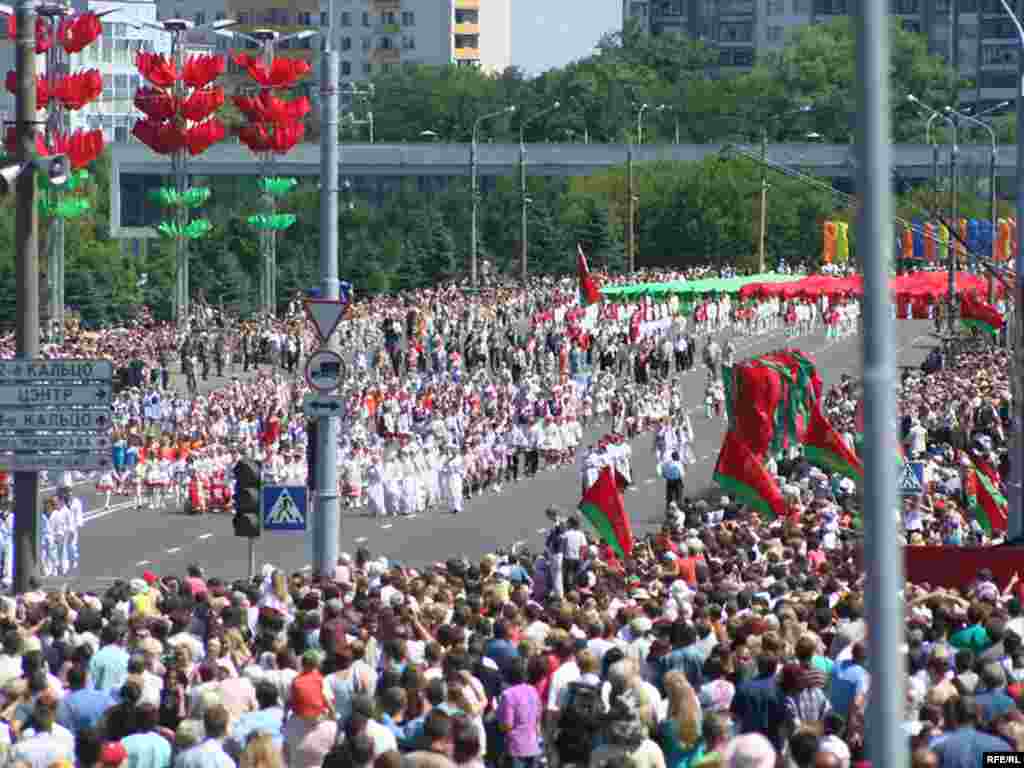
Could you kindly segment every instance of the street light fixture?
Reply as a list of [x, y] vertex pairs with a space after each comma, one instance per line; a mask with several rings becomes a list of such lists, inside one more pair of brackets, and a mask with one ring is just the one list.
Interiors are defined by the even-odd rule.
[[657, 107], [657, 111], [662, 112], [667, 110], [672, 113], [674, 120], [674, 144], [680, 144], [680, 126], [678, 110], [670, 105], [662, 104]]
[[524, 130], [529, 124], [554, 111], [561, 107], [561, 102], [556, 100], [553, 104], [528, 118], [523, 118], [520, 124], [519, 133], [519, 152], [521, 207], [521, 242], [520, 265], [521, 279], [525, 283], [528, 272], [528, 205], [530, 201], [527, 195], [526, 151]]
[[472, 129], [470, 151], [471, 195], [471, 252], [470, 256], [471, 276], [471, 287], [478, 288], [478, 230], [477, 226], [478, 208], [477, 176], [478, 170], [477, 154], [478, 134], [480, 126], [485, 121], [508, 114], [516, 113], [516, 108], [513, 104], [499, 111], [483, 115], [475, 119]]
[[437, 132], [428, 129], [420, 132], [419, 135], [422, 138], [428, 139], [431, 141], [435, 142], [439, 140], [439, 135]]
[[650, 108], [647, 103], [643, 103], [639, 108], [637, 114], [637, 144], [643, 144], [643, 118], [644, 112]]
[[[956, 117], [959, 113], [954, 113], [949, 106], [942, 112], [936, 110], [924, 103], [913, 94], [906, 95], [907, 101], [930, 113], [930, 119], [927, 125], [930, 126], [931, 120], [937, 116], [949, 123], [953, 131], [953, 140], [950, 158], [951, 216], [951, 226], [958, 227], [958, 188], [957, 163], [959, 151], [958, 140], [958, 123]], [[958, 265], [957, 251], [958, 246], [954, 238], [950, 240], [948, 262], [948, 326], [951, 337], [956, 331], [956, 273]], [[937, 154], [937, 147], [933, 144], [933, 159]], [[930, 135], [926, 128], [926, 136]]]

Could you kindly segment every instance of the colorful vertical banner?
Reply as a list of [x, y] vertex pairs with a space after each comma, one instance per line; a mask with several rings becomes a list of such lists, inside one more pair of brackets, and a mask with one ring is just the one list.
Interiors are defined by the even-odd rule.
[[950, 242], [950, 231], [946, 225], [941, 223], [937, 225], [938, 233], [937, 258], [939, 262], [945, 262], [948, 258], [949, 253], [948, 250]]
[[823, 262], [829, 264], [835, 261], [836, 253], [836, 249], [837, 229], [836, 222], [830, 221], [825, 221], [823, 229]]
[[922, 232], [924, 223], [917, 219], [913, 221], [914, 226], [913, 235], [913, 259], [917, 261], [923, 260], [924, 256], [924, 241]]
[[996, 259], [999, 261], [1006, 261], [1009, 257], [1010, 230], [1008, 220], [1001, 217], [998, 221], [996, 239]]
[[1012, 217], [1008, 219], [1010, 232], [1009, 241], [1009, 247], [1010, 249], [1008, 259], [1014, 259], [1018, 251], [1018, 226], [1015, 218]]
[[837, 228], [836, 251], [836, 261], [843, 264], [847, 263], [849, 256], [849, 225], [845, 222], [837, 222]]
[[981, 251], [981, 247], [979, 231], [979, 222], [975, 219], [968, 220], [966, 241], [971, 252], [978, 253]]
[[960, 238], [957, 242], [957, 252], [959, 256], [963, 256], [966, 252], [963, 244], [967, 241], [968, 232], [967, 221], [966, 219], [960, 219], [958, 222], [958, 229]]
[[930, 222], [926, 222], [923, 227], [924, 231], [923, 237], [924, 255], [925, 260], [930, 263], [934, 262], [936, 257], [935, 248], [935, 236], [934, 225]]
[[908, 227], [903, 229], [901, 241], [902, 241], [901, 254], [903, 261], [910, 262], [913, 258], [914, 235], [912, 230]]

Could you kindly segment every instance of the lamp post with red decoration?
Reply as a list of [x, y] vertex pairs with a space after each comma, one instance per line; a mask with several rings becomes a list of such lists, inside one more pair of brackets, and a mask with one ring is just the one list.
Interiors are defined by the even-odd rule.
[[202, 153], [226, 136], [224, 124], [213, 115], [224, 104], [224, 90], [212, 84], [225, 70], [225, 56], [199, 54], [185, 57], [184, 38], [187, 32], [213, 31], [237, 23], [226, 19], [198, 26], [185, 19], [167, 19], [157, 24], [140, 21], [137, 25], [165, 32], [171, 36], [171, 53], [169, 58], [161, 54], [139, 52], [136, 58], [136, 68], [148, 84], [136, 92], [134, 106], [147, 116], [135, 122], [132, 132], [136, 138], [158, 154], [170, 156], [173, 187], [162, 187], [153, 193], [154, 199], [174, 214], [156, 227], [161, 236], [173, 240], [175, 249], [176, 279], [174, 313], [179, 330], [186, 330], [189, 321], [190, 301], [189, 265], [187, 241], [204, 236], [211, 228], [210, 221], [203, 219], [190, 220], [189, 210], [203, 205], [210, 197], [209, 188], [188, 188], [187, 159]]
[[266, 315], [276, 316], [277, 294], [276, 235], [296, 222], [295, 214], [277, 214], [276, 199], [290, 192], [298, 184], [294, 178], [278, 178], [271, 176], [274, 158], [291, 150], [304, 136], [303, 118], [310, 112], [311, 105], [308, 98], [303, 96], [287, 101], [276, 98], [272, 91], [290, 89], [311, 71], [310, 65], [302, 59], [275, 57], [275, 49], [283, 43], [310, 38], [318, 33], [314, 30], [306, 30], [283, 36], [271, 29], [257, 29], [248, 34], [222, 29], [218, 34], [251, 42], [260, 47], [262, 53], [257, 57], [239, 52], [233, 53], [233, 59], [259, 87], [259, 93], [253, 97], [238, 94], [233, 100], [248, 121], [239, 131], [239, 139], [262, 160], [262, 176], [260, 183], [264, 213], [249, 216], [247, 222], [259, 231], [262, 258], [260, 288], [260, 307]]
[[[71, 168], [66, 184], [61, 187], [45, 184], [45, 197], [39, 201], [40, 212], [50, 217], [47, 241], [47, 265], [49, 336], [58, 343], [63, 340], [64, 327], [65, 263], [64, 259], [65, 220], [79, 217], [89, 209], [89, 201], [83, 197], [64, 198], [64, 192], [79, 190], [90, 176], [85, 167], [98, 157], [105, 146], [101, 130], [70, 132], [69, 113], [80, 109], [97, 99], [102, 94], [102, 76], [97, 68], [70, 73], [70, 56], [80, 52], [97, 40], [102, 31], [101, 18], [114, 11], [74, 14], [71, 6], [60, 2], [44, 2], [36, 5], [35, 51], [46, 56], [46, 72], [37, 78], [37, 109], [46, 109], [45, 137], [36, 142], [40, 155], [66, 154]], [[0, 4], [0, 13], [7, 16], [8, 38], [16, 39], [16, 24], [14, 8]], [[8, 91], [15, 94], [17, 86], [15, 70], [7, 73], [5, 85]], [[13, 152], [15, 144], [13, 133], [9, 131], [5, 142], [8, 153]]]

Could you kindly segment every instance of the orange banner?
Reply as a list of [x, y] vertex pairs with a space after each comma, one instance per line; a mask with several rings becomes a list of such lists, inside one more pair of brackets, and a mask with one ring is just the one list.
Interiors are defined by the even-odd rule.
[[835, 259], [836, 252], [837, 226], [835, 222], [831, 221], [826, 221], [824, 225], [823, 256], [824, 263], [832, 263]]
[[934, 263], [936, 256], [935, 241], [934, 239], [935, 235], [934, 226], [931, 222], [926, 222], [923, 227], [924, 233], [924, 254], [925, 258], [928, 263]]
[[902, 233], [902, 255], [903, 259], [908, 261], [913, 259], [913, 233], [909, 228], [905, 228]]

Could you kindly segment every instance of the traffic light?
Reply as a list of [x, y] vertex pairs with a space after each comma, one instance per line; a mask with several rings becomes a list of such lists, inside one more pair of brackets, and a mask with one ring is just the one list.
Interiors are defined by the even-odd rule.
[[9, 194], [14, 191], [18, 178], [27, 170], [40, 170], [46, 173], [50, 186], [59, 187], [67, 183], [69, 172], [69, 162], [66, 155], [59, 154], [45, 157], [39, 157], [27, 162], [16, 162], [0, 166], [0, 194]]
[[262, 478], [262, 468], [259, 462], [249, 459], [244, 459], [237, 462], [233, 471], [235, 479], [235, 491], [234, 495], [235, 509], [233, 524], [235, 536], [248, 539], [259, 538], [261, 534], [261, 513], [260, 509]]

